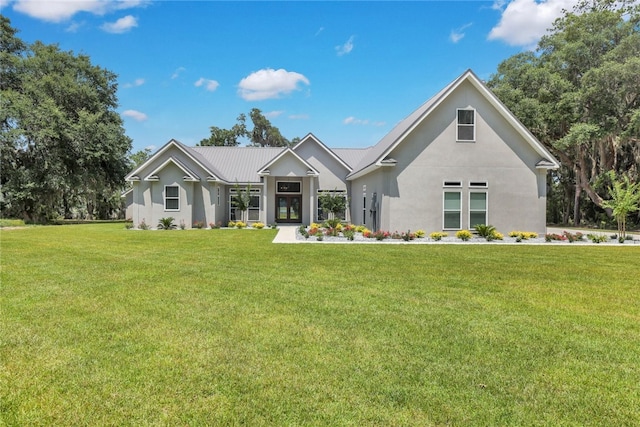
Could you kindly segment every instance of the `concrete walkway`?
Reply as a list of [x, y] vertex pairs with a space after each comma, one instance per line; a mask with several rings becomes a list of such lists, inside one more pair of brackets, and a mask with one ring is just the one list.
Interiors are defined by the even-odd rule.
[[302, 241], [296, 240], [296, 233], [299, 226], [278, 226], [278, 233], [272, 242], [273, 243], [298, 243]]

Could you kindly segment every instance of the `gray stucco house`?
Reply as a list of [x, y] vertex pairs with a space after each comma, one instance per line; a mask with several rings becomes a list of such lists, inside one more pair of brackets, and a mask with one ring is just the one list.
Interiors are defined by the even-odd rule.
[[546, 171], [560, 167], [558, 161], [515, 117], [472, 71], [468, 70], [407, 117], [373, 147], [360, 149], [330, 148], [310, 133], [292, 148], [228, 147], [188, 147], [175, 140], [169, 141], [147, 161], [125, 177], [133, 186], [128, 195], [127, 215], [136, 225], [143, 221], [154, 227], [160, 218], [170, 216], [190, 227], [196, 222], [225, 224], [230, 220], [240, 219], [234, 203], [236, 186], [249, 187], [252, 195], [248, 217], [250, 222], [305, 224], [323, 220], [317, 197], [325, 191], [336, 191], [348, 198], [348, 208], [342, 217], [346, 221], [376, 229], [398, 231], [422, 229], [428, 231], [470, 229], [476, 224], [491, 224], [501, 231], [521, 230], [544, 233], [546, 229]]

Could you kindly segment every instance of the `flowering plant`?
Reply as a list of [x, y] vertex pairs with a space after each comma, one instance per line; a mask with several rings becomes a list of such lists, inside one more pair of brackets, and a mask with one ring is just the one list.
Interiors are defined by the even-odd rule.
[[444, 232], [433, 232], [428, 236], [432, 239], [436, 241], [440, 241], [443, 237], [447, 237], [448, 235], [448, 233]]
[[257, 222], [252, 224], [252, 227], [256, 229], [261, 229], [265, 227], [265, 224], [261, 222]]
[[471, 239], [472, 237], [472, 233], [468, 230], [458, 230], [460, 231], [456, 232], [456, 237], [462, 240], [463, 241], [467, 241]]

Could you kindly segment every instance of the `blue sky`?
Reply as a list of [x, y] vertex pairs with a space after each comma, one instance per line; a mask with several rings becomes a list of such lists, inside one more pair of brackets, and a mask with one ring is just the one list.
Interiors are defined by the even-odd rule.
[[483, 79], [488, 79], [501, 61], [520, 51], [531, 49], [564, 9], [570, 9], [577, 0], [413, 1], [405, 2], [357, 1], [353, 2], [297, 1], [224, 2], [208, 1], [0, 0], [1, 9], [23, 40], [58, 44], [62, 50], [89, 55], [92, 62], [117, 74], [119, 107], [127, 135], [133, 139], [133, 151], [158, 148], [173, 137], [190, 146], [209, 136], [209, 126], [231, 128], [240, 114], [257, 107], [286, 138], [302, 137], [311, 132], [330, 147], [365, 147], [375, 144], [401, 120], [470, 67]]

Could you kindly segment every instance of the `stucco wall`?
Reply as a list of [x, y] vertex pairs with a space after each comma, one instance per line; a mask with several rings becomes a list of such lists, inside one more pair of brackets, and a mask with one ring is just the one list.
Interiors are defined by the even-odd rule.
[[[545, 207], [544, 176], [534, 168], [540, 157], [536, 152], [469, 83], [463, 83], [417, 128], [389, 156], [397, 160], [397, 166], [389, 169], [389, 206], [382, 216], [390, 218], [389, 229], [400, 230], [423, 228], [430, 231], [443, 229], [443, 184], [445, 180], [460, 181], [462, 185], [462, 228], [470, 228], [468, 213], [469, 193], [469, 181], [486, 181], [488, 185], [488, 222], [503, 232], [518, 229], [542, 233], [545, 229]], [[471, 107], [476, 108], [476, 142], [456, 142], [456, 109]]]

